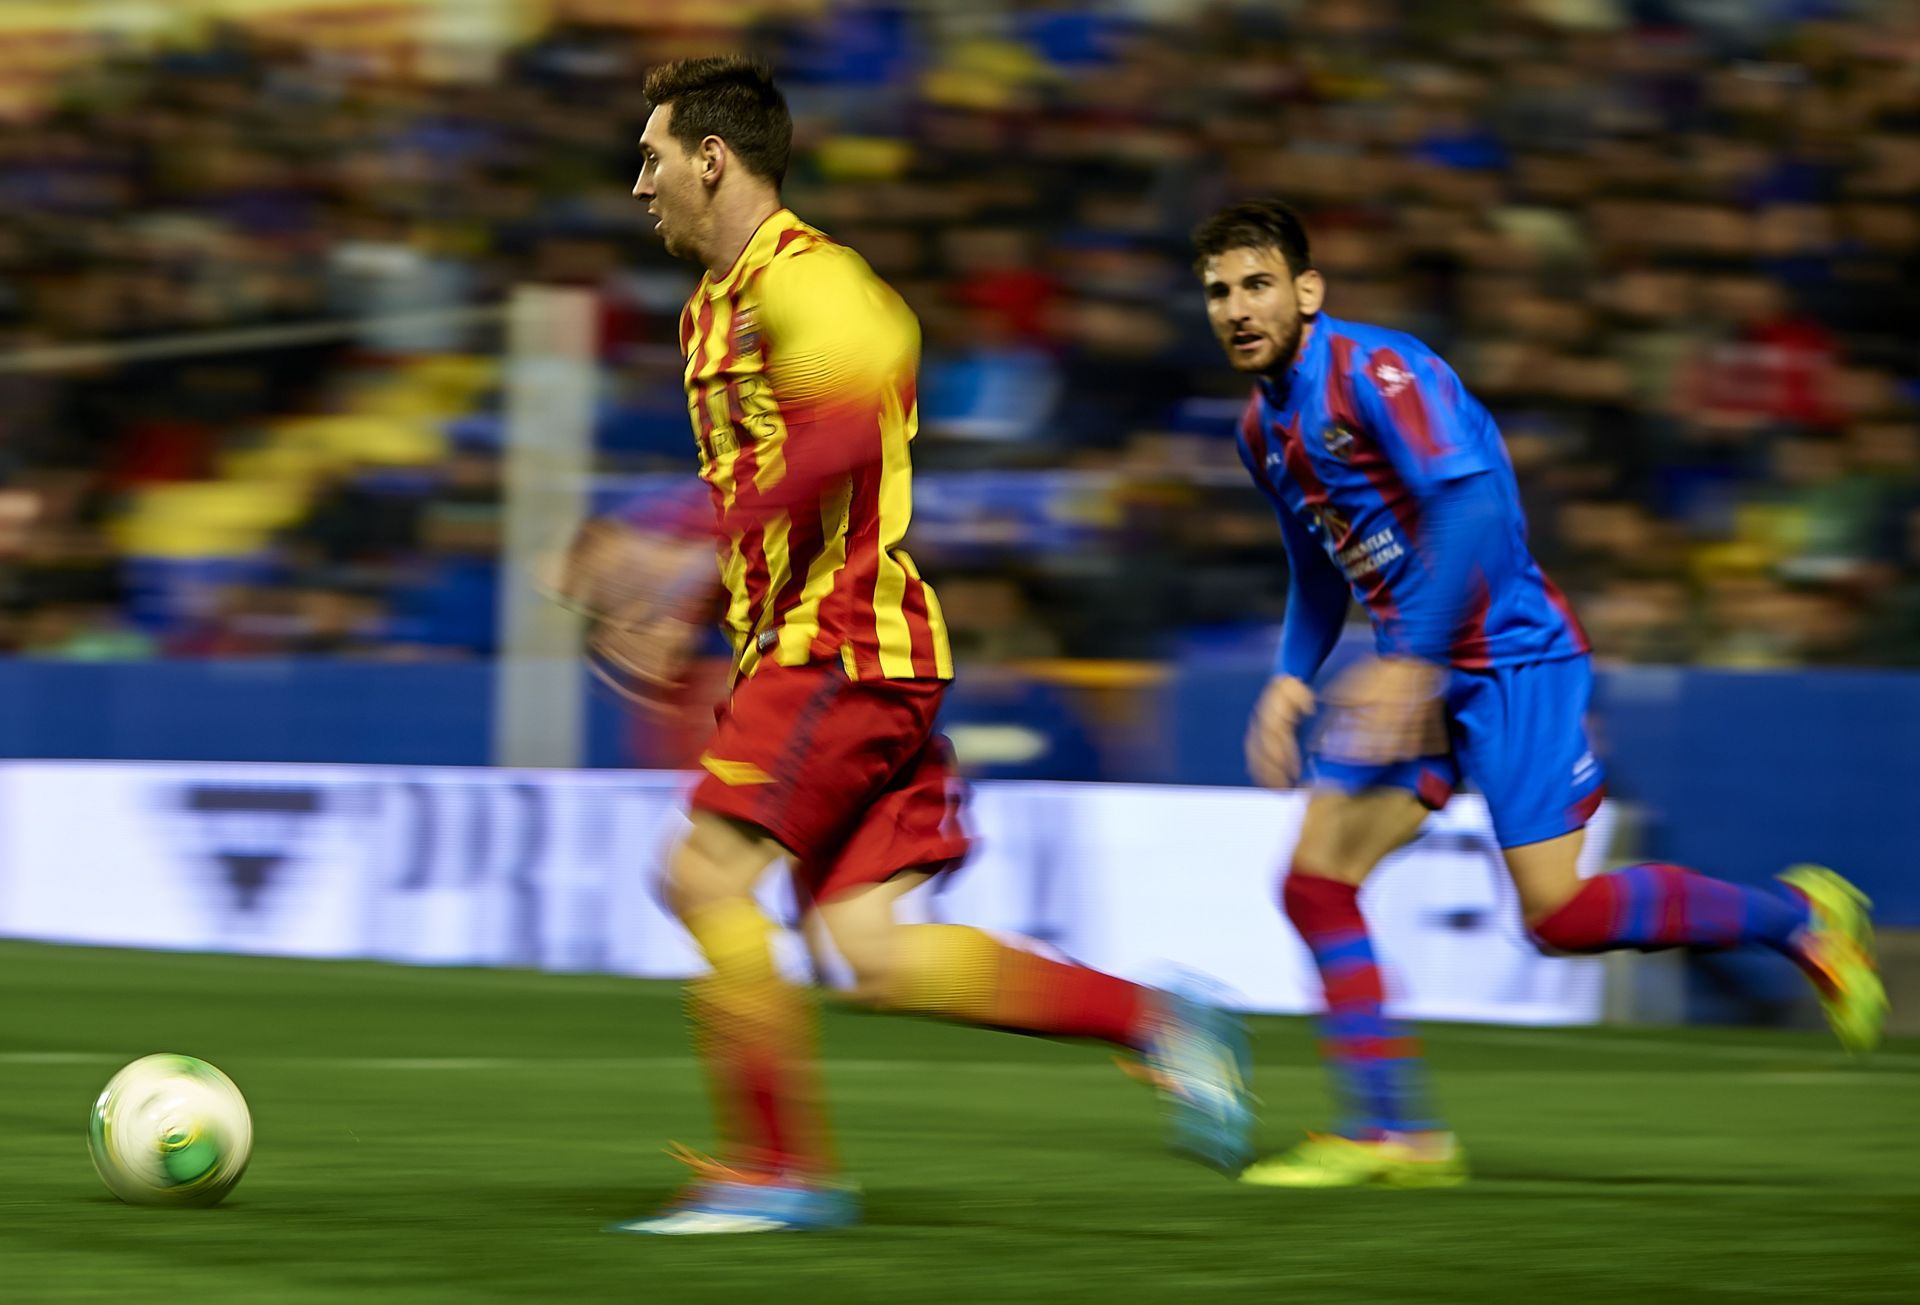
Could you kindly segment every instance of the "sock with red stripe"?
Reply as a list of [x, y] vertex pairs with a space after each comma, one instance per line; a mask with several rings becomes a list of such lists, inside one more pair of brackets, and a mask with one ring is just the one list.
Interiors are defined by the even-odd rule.
[[1763, 889], [1728, 883], [1670, 864], [1648, 862], [1585, 880], [1574, 897], [1531, 928], [1536, 940], [1561, 952], [1580, 953], [1630, 948], [1646, 951], [1675, 947], [1729, 948], [1747, 944], [1762, 944], [1805, 966], [1800, 940], [1811, 916], [1808, 901], [1793, 888]]
[[1335, 1131], [1351, 1139], [1372, 1140], [1391, 1134], [1440, 1130], [1443, 1126], [1435, 1117], [1418, 1040], [1408, 1027], [1384, 1012], [1384, 987], [1354, 885], [1311, 874], [1295, 866], [1282, 889], [1284, 909], [1312, 953], [1322, 981], [1326, 1006], [1321, 1018], [1321, 1054], [1330, 1071], [1341, 1114]]
[[689, 914], [686, 921], [712, 971], [689, 986], [688, 1003], [696, 1050], [707, 1071], [721, 1137], [721, 1159], [730, 1166], [753, 1173], [808, 1176], [829, 1173], [836, 1167], [821, 1100], [815, 1012], [810, 994], [783, 979], [772, 955], [773, 924], [752, 899], [742, 898], [711, 905]]
[[1149, 990], [1112, 975], [1008, 945], [977, 928], [952, 925], [903, 926], [885, 1004], [891, 1009], [1024, 1033], [1093, 1039], [1136, 1050], [1145, 1044], [1154, 1007]]

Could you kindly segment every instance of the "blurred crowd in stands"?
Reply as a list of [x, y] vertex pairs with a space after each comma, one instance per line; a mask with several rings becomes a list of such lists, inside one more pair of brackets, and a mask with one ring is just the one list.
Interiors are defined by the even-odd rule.
[[[48, 115], [0, 130], [0, 647], [35, 656], [484, 656], [493, 646], [501, 425], [497, 327], [418, 314], [498, 303], [519, 283], [583, 285], [602, 303], [604, 384], [597, 439], [609, 476], [686, 471], [691, 462], [672, 326], [693, 274], [664, 258], [631, 198], [643, 68], [664, 58], [734, 44], [762, 53], [780, 71], [798, 120], [791, 206], [861, 252], [915, 305], [925, 328], [918, 559], [937, 582], [967, 659], [1157, 658], [1199, 641], [1265, 638], [1285, 593], [1278, 534], [1233, 457], [1230, 434], [1244, 391], [1207, 335], [1185, 241], [1192, 224], [1229, 198], [1276, 193], [1307, 211], [1336, 314], [1409, 329], [1445, 353], [1502, 421], [1530, 510], [1536, 547], [1609, 658], [1729, 666], [1920, 663], [1920, 7], [1889, 0], [1537, 0], [892, 4], [781, 3], [733, 31], [564, 25], [515, 50], [475, 83], [421, 83], [231, 30], [201, 47], [121, 54], [73, 77]], [[144, 361], [34, 361], [54, 346], [316, 321], [356, 323], [340, 337]]]

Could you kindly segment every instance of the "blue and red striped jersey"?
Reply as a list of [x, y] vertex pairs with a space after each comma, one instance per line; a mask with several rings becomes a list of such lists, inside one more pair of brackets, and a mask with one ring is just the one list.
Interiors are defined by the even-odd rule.
[[[1472, 669], [1584, 655], [1590, 646], [1567, 601], [1533, 559], [1512, 466], [1493, 417], [1435, 352], [1404, 333], [1320, 315], [1312, 321], [1286, 377], [1260, 381], [1243, 415], [1239, 435], [1241, 458], [1279, 513], [1299, 596], [1301, 575], [1334, 567], [1369, 614], [1381, 653], [1409, 653], [1409, 621], [1403, 619], [1452, 564], [1470, 567], [1445, 659], [1455, 666]], [[1422, 527], [1423, 506], [1435, 505], [1454, 483], [1481, 476], [1498, 514], [1496, 528], [1477, 539], [1471, 559], [1440, 558]], [[1313, 618], [1290, 609], [1287, 621]]]

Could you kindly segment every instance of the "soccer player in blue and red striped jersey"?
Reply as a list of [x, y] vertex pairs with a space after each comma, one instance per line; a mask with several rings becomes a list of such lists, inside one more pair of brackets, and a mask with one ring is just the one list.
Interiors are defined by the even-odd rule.
[[[1794, 866], [1777, 890], [1733, 885], [1669, 864], [1643, 864], [1583, 880], [1576, 869], [1587, 820], [1602, 800], [1604, 777], [1583, 725], [1592, 683], [1588, 642], [1565, 599], [1531, 556], [1514, 475], [1494, 420], [1435, 352], [1401, 332], [1340, 320], [1322, 310], [1327, 291], [1298, 214], [1280, 202], [1256, 201], [1225, 208], [1196, 232], [1197, 262], [1212, 328], [1235, 369], [1257, 378], [1238, 433], [1242, 460], [1277, 512], [1290, 568], [1289, 601], [1274, 669], [1247, 736], [1250, 771], [1264, 786], [1289, 788], [1306, 772], [1314, 789], [1281, 899], [1321, 971], [1325, 1000], [1322, 1046], [1344, 1114], [1333, 1130], [1243, 1172], [1243, 1181], [1272, 1186], [1449, 1185], [1465, 1178], [1464, 1155], [1433, 1109], [1416, 1039], [1384, 1011], [1384, 989], [1357, 893], [1376, 863], [1411, 839], [1465, 778], [1483, 792], [1532, 937], [1560, 953], [1764, 944], [1796, 963], [1814, 983], [1838, 1037], [1856, 1051], [1877, 1043], [1887, 1003], [1872, 957], [1868, 902], [1847, 882], [1823, 867]], [[1379, 653], [1328, 688], [1326, 722], [1303, 768], [1297, 729], [1317, 705], [1311, 683], [1337, 640], [1352, 598], [1365, 606]]]

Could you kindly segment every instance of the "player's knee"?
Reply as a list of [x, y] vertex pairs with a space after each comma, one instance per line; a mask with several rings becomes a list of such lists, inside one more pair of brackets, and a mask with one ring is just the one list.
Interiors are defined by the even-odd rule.
[[[1295, 849], [1287, 877], [1289, 884], [1297, 875], [1357, 886], [1365, 881], [1379, 858], [1366, 848], [1356, 846], [1353, 841], [1322, 837], [1314, 840], [1302, 839]], [[1283, 887], [1283, 905], [1287, 890]]]
[[836, 946], [851, 973], [853, 984], [847, 995], [854, 1003], [882, 1010], [890, 1008], [897, 993], [899, 972], [897, 939], [892, 929], [877, 931], [859, 931], [835, 938]]
[[1294, 863], [1315, 876], [1355, 885], [1363, 883], [1380, 859], [1406, 841], [1416, 829], [1425, 812], [1410, 815], [1397, 803], [1379, 811], [1381, 803], [1364, 798], [1323, 794], [1310, 803], [1294, 853]]
[[818, 917], [854, 981], [848, 996], [855, 1002], [876, 1009], [898, 1009], [900, 993], [910, 967], [910, 941], [918, 926], [901, 925], [894, 914], [897, 898], [921, 880], [910, 875], [843, 894], [819, 906]]
[[1551, 946], [1560, 946], [1553, 936], [1562, 927], [1554, 923], [1560, 916], [1561, 910], [1577, 891], [1577, 884], [1573, 890], [1538, 891], [1521, 894], [1520, 905], [1523, 921], [1530, 935], [1538, 941]]
[[1543, 951], [1572, 954], [1588, 953], [1609, 949], [1613, 935], [1611, 903], [1604, 892], [1591, 897], [1575, 893], [1529, 902], [1522, 898], [1522, 912], [1528, 935]]
[[1578, 831], [1556, 838], [1510, 848], [1504, 853], [1507, 866], [1518, 895], [1523, 920], [1535, 940], [1564, 951], [1570, 949], [1554, 937], [1566, 924], [1553, 922], [1567, 904], [1580, 894], [1587, 881], [1580, 877], [1578, 861], [1584, 835]]
[[667, 871], [662, 886], [662, 896], [669, 910], [683, 922], [704, 908], [714, 905], [720, 898], [715, 880], [703, 858], [683, 840], [669, 856]]
[[734, 827], [697, 818], [693, 828], [676, 844], [669, 857], [662, 893], [669, 909], [684, 922], [690, 915], [728, 900], [751, 894], [771, 855]]

